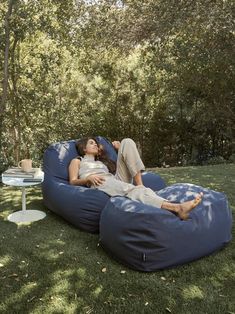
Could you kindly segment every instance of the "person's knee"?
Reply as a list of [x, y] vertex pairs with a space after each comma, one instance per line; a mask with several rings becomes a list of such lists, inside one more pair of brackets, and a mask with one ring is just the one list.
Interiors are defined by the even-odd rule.
[[130, 138], [124, 138], [121, 142], [121, 144], [136, 145], [134, 141]]
[[128, 154], [130, 151], [135, 150], [136, 150], [136, 145], [134, 141], [130, 138], [125, 138], [121, 141], [120, 150], [121, 151], [123, 155]]

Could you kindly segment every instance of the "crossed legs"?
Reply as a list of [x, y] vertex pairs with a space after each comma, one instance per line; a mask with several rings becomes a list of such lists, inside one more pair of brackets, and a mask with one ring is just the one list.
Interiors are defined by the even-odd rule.
[[119, 149], [118, 148], [117, 168], [115, 177], [119, 180], [128, 183], [132, 183], [133, 179], [136, 185], [143, 185], [141, 173], [145, 168], [145, 167], [141, 159], [135, 143], [131, 138], [126, 138], [121, 141]]
[[137, 186], [136, 189], [132, 189], [126, 196], [132, 199], [141, 201], [143, 203], [155, 206], [177, 213], [180, 219], [184, 220], [188, 219], [189, 213], [192, 209], [196, 207], [201, 201], [204, 193], [197, 194], [193, 200], [182, 203], [172, 203], [162, 198], [157, 195], [150, 189], [143, 186], [141, 171], [145, 169], [144, 165], [141, 159], [135, 143], [132, 139], [126, 138], [121, 141], [120, 146], [118, 150], [117, 169], [115, 177], [119, 180], [128, 183], [132, 183], [132, 179]]

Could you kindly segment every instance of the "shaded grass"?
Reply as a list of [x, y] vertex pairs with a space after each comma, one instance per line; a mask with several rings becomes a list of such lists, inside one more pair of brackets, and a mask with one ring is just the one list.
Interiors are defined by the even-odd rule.
[[[0, 313], [129, 313], [229, 313], [235, 313], [235, 246], [233, 240], [222, 250], [198, 261], [171, 269], [150, 273], [144, 273], [133, 271], [118, 263], [107, 255], [99, 245], [99, 236], [86, 233], [74, 228], [59, 217], [48, 211], [43, 207], [40, 187], [28, 189], [27, 202], [27, 207], [46, 211], [47, 217], [43, 220], [27, 225], [18, 226], [5, 220], [13, 210], [21, 209], [21, 193], [19, 189], [1, 186], [0, 229]], [[225, 192], [228, 196], [231, 207], [235, 212], [235, 198], [234, 194], [235, 180], [235, 165], [218, 165], [214, 166], [156, 169], [169, 185], [178, 182], [186, 182], [193, 183], [219, 191]], [[106, 271], [102, 272], [105, 267]]]

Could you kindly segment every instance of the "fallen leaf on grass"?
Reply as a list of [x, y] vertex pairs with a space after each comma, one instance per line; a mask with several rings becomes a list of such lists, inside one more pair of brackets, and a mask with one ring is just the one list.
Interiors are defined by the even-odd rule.
[[9, 277], [18, 277], [18, 274], [14, 273], [8, 276]]

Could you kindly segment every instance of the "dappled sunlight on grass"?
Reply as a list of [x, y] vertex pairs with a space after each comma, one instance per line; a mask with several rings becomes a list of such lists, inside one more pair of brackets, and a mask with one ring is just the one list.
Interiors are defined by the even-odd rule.
[[43, 254], [40, 255], [45, 258], [46, 261], [55, 261], [59, 259], [61, 254], [64, 252], [62, 252], [57, 251], [56, 253], [54, 249], [49, 249]]
[[67, 279], [72, 275], [70, 274], [74, 272], [71, 270], [64, 270], [62, 271], [58, 270], [51, 274], [50, 279], [50, 287], [48, 287], [47, 295], [46, 293], [45, 296], [55, 295], [59, 295], [63, 296], [64, 291], [68, 291], [70, 288], [69, 280]]
[[203, 292], [202, 289], [195, 285], [191, 285], [183, 289], [182, 294], [183, 298], [186, 299], [193, 299], [197, 298], [202, 299], [205, 297]]
[[6, 267], [10, 264], [11, 260], [11, 256], [9, 255], [3, 255], [5, 256], [0, 256], [0, 268]]
[[76, 272], [78, 277], [82, 279], [84, 279], [86, 276], [86, 269], [84, 268], [78, 268], [77, 272]]
[[[152, 273], [143, 273], [134, 271], [125, 267], [114, 260], [98, 245], [99, 235], [88, 234], [75, 228], [59, 217], [47, 210], [42, 203], [41, 192], [39, 188], [27, 189], [27, 207], [45, 211], [47, 215], [46, 219], [27, 225], [16, 225], [5, 220], [8, 214], [13, 211], [21, 209], [21, 190], [1, 187], [3, 198], [0, 207], [0, 280], [4, 289], [0, 289], [0, 312], [4, 314], [15, 313], [80, 313], [84, 314], [101, 313], [182, 313], [235, 313], [234, 291], [235, 287], [235, 264], [234, 241], [230, 242], [223, 250], [189, 264]], [[218, 166], [157, 169], [167, 183], [187, 182], [209, 188], [214, 185], [218, 191], [225, 191], [234, 212], [235, 200], [233, 179], [235, 175], [235, 167], [224, 165], [224, 169]], [[192, 197], [189, 191], [185, 198]], [[209, 202], [206, 195], [203, 202]]]
[[227, 165], [220, 165], [202, 166], [194, 167], [196, 166], [189, 167], [185, 167], [159, 168], [151, 169], [151, 171], [160, 174], [164, 179], [168, 185], [179, 183], [190, 183], [205, 187], [206, 188], [213, 189], [217, 191], [224, 192], [230, 197], [234, 197], [235, 179], [235, 164], [231, 164]]
[[101, 285], [99, 285], [99, 286], [95, 288], [95, 289], [92, 293], [95, 298], [97, 298], [103, 290], [103, 286]]
[[[1, 193], [1, 200], [0, 215], [0, 219], [7, 221], [7, 216], [16, 211], [22, 210], [22, 192], [20, 186], [19, 188], [7, 186], [0, 185]], [[31, 208], [35, 209], [39, 206], [40, 207], [42, 207], [42, 200], [41, 191], [39, 187], [34, 188], [30, 187], [26, 189], [26, 207], [27, 209], [31, 209]], [[26, 225], [30, 223], [24, 223], [22, 224], [18, 224], [18, 226], [22, 225]], [[33, 194], [33, 200], [31, 199]]]

